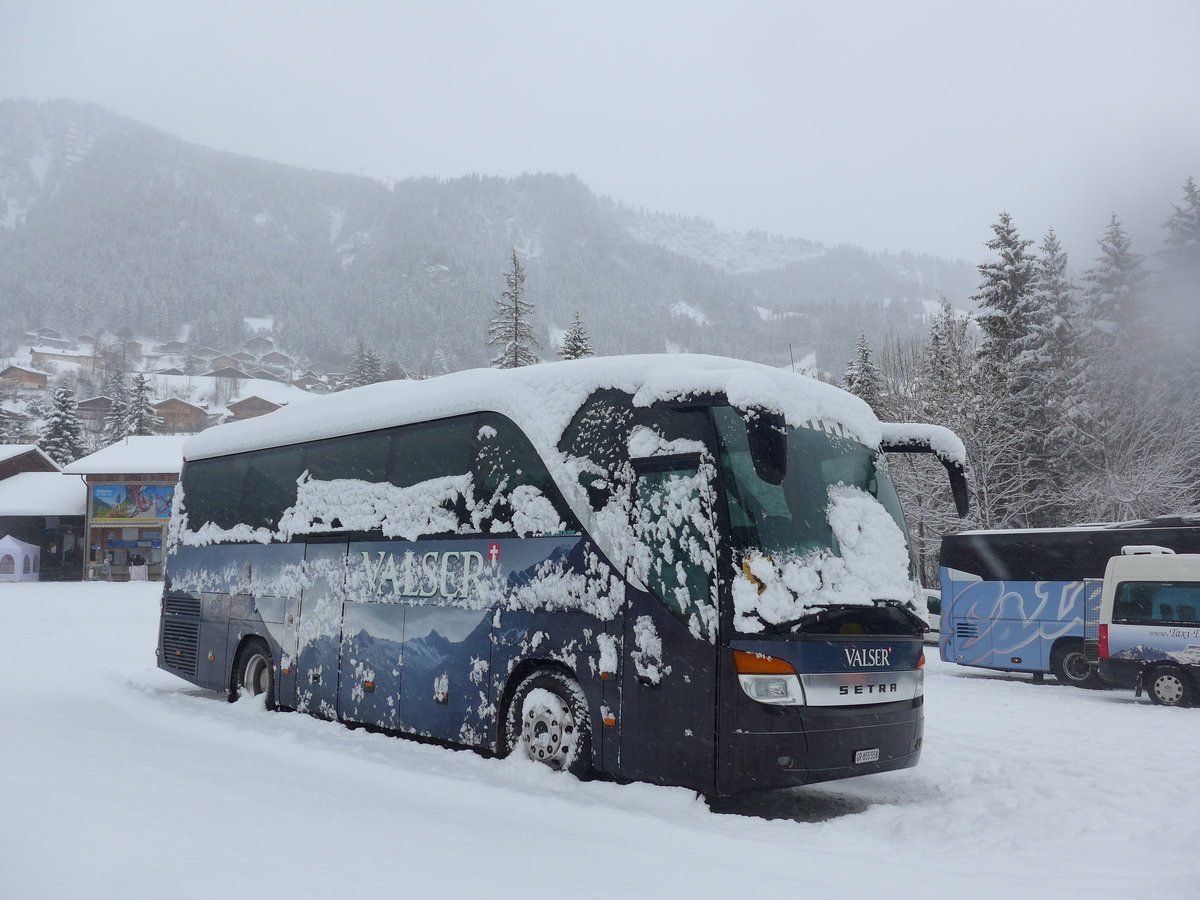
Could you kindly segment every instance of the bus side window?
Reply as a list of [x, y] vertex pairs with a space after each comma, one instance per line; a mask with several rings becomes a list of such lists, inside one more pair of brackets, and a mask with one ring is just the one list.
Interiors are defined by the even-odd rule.
[[[628, 458], [628, 439], [633, 426], [634, 416], [631, 397], [623, 392], [605, 388], [596, 392], [581, 406], [564, 432], [557, 448], [569, 456], [589, 461], [597, 470], [583, 474], [580, 483], [591, 484], [598, 478], [603, 481], [610, 481], [618, 476], [621, 468]], [[600, 508], [607, 500], [607, 494], [598, 490], [592, 500], [593, 508]]]
[[410, 487], [436, 478], [465, 475], [470, 472], [474, 445], [476, 414], [405, 426], [393, 430], [394, 444], [387, 480], [399, 487]]
[[[250, 454], [188, 461], [183, 477], [184, 496], [183, 500], [189, 529], [196, 532], [207, 522], [221, 529], [231, 529], [239, 523], [241, 500]], [[203, 485], [202, 489], [189, 491], [190, 486]]]
[[239, 521], [253, 528], [263, 528], [274, 529], [284, 511], [295, 505], [297, 498], [297, 480], [301, 472], [303, 449], [300, 445], [260, 451], [249, 454], [248, 466], [242, 490]]
[[633, 512], [633, 526], [638, 545], [633, 554], [633, 570], [654, 595], [699, 637], [711, 638], [715, 624], [715, 611], [712, 605], [711, 578], [715, 565], [715, 543], [710, 506], [711, 486], [706, 484], [705, 467], [682, 468], [671, 464], [641, 464], [637, 470], [636, 495]]
[[493, 413], [484, 413], [479, 416], [473, 470], [476, 509], [472, 512], [474, 528], [486, 532], [578, 530], [578, 526], [539, 454], [522, 431], [506, 417]]
[[372, 432], [314, 442], [307, 446], [304, 464], [312, 479], [323, 481], [342, 479], [351, 479], [369, 482], [381, 482], [387, 480], [391, 440], [388, 432]]

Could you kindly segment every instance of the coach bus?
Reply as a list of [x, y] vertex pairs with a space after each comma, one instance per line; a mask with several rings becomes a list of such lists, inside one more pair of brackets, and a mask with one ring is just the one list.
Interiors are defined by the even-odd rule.
[[1130, 522], [1047, 529], [975, 531], [943, 536], [940, 565], [942, 612], [939, 643], [941, 659], [961, 665], [1033, 674], [1037, 678], [1052, 672], [1058, 681], [1082, 687], [1101, 686], [1094, 660], [1088, 660], [1084, 640], [1086, 580], [1103, 578], [1108, 561], [1129, 546], [1161, 547], [1179, 553], [1200, 552], [1200, 514]]
[[690, 787], [713, 796], [784, 787], [912, 766], [920, 754], [923, 725], [923, 622], [917, 611], [920, 594], [901, 512], [882, 450], [935, 453], [945, 464], [960, 502], [966, 493], [961, 442], [935, 426], [882, 426], [863, 402], [833, 387], [782, 370], [714, 357], [671, 355], [592, 359], [378, 384], [286, 407], [265, 417], [211, 429], [189, 439], [170, 532], [158, 651], [160, 667], [207, 689], [259, 696], [267, 706], [503, 755], [516, 751], [558, 770]]

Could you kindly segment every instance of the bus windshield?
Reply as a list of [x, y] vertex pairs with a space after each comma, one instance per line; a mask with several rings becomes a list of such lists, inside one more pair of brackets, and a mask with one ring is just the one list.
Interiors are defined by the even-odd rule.
[[[784, 426], [786, 462], [778, 485], [763, 477], [755, 465], [744, 417], [728, 406], [713, 409], [735, 558], [759, 595], [753, 604], [754, 621], [741, 618], [739, 629], [751, 631], [789, 629], [805, 617], [839, 603], [870, 604], [877, 600], [907, 602], [912, 600], [912, 564], [905, 524], [896, 491], [881, 454], [856, 441], [809, 427]], [[866, 529], [873, 532], [871, 558], [849, 542]]]

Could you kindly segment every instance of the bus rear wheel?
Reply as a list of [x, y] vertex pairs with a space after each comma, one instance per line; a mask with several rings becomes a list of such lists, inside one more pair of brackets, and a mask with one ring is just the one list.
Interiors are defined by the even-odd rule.
[[1152, 670], [1146, 680], [1147, 689], [1151, 699], [1156, 704], [1166, 706], [1191, 706], [1195, 704], [1196, 692], [1190, 678], [1181, 670], [1172, 666], [1162, 666]]
[[244, 694], [255, 697], [265, 694], [265, 702], [268, 709], [276, 709], [276, 698], [274, 670], [269, 648], [263, 640], [256, 638], [244, 644], [239, 651], [235, 663], [230, 695], [230, 702], [236, 700]]
[[579, 684], [568, 674], [555, 670], [540, 670], [527, 677], [518, 685], [507, 708], [500, 750], [506, 755], [515, 751], [556, 771], [566, 771], [582, 779], [590, 773], [592, 762], [590, 716], [586, 698]]
[[1084, 688], [1098, 687], [1100, 683], [1098, 673], [1088, 662], [1082, 642], [1071, 642], [1055, 647], [1051, 655], [1051, 668], [1057, 680], [1061, 683]]

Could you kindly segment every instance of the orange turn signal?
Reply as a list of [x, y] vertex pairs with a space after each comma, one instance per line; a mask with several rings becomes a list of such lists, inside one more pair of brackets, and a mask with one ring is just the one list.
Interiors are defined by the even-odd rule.
[[922, 668], [926, 665], [926, 660], [924, 652], [922, 652], [919, 659], [917, 666], [918, 669]]
[[756, 653], [734, 650], [735, 667], [738, 674], [797, 674], [794, 666], [785, 660]]

